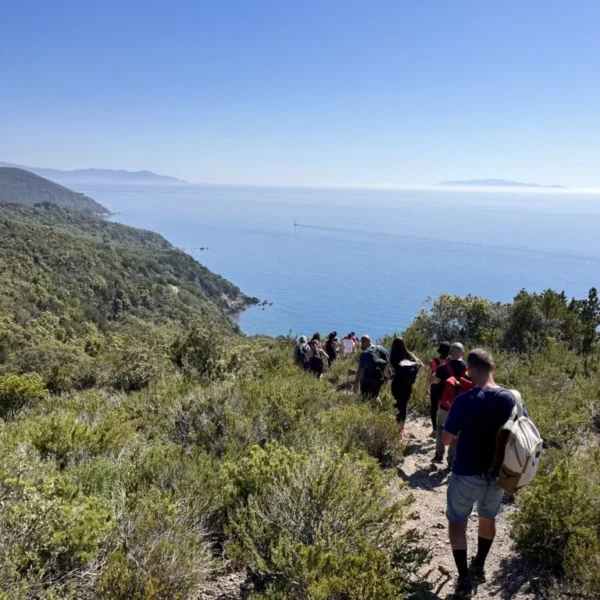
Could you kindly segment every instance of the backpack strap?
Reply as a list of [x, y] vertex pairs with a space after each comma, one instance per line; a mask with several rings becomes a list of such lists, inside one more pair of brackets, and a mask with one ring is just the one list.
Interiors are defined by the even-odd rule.
[[515, 422], [524, 415], [524, 403], [521, 395], [518, 390], [511, 389], [509, 391], [513, 397], [514, 401], [514, 405], [508, 420], [503, 426], [502, 429], [512, 430]]
[[519, 418], [523, 416], [525, 412], [524, 406], [524, 402], [521, 395], [519, 391], [515, 389], [509, 390], [513, 397], [515, 401], [515, 406], [513, 410], [516, 414], [516, 417]]

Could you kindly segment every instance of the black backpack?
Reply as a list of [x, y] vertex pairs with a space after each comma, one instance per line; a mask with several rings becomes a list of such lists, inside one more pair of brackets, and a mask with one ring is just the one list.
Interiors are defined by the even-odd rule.
[[315, 372], [322, 372], [324, 365], [324, 361], [323, 357], [321, 353], [313, 350], [313, 354], [310, 359], [309, 370]]
[[396, 376], [400, 378], [400, 381], [411, 385], [415, 383], [419, 370], [419, 365], [416, 361], [408, 360], [402, 360], [395, 368], [395, 372]]
[[387, 350], [381, 346], [378, 345], [369, 347], [366, 351], [373, 356], [372, 365], [366, 369], [365, 376], [366, 379], [374, 381], [382, 381], [386, 379], [385, 373], [387, 365], [389, 361], [389, 354]]
[[309, 352], [310, 352], [310, 348], [308, 344], [304, 343], [305, 344], [300, 344], [296, 345], [295, 356], [296, 364], [300, 365], [304, 365], [307, 361]]

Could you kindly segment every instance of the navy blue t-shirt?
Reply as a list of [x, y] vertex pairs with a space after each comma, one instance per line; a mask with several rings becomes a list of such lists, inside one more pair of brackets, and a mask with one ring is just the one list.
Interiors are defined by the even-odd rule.
[[495, 455], [497, 435], [499, 431], [510, 417], [515, 401], [513, 395], [504, 388], [475, 388], [457, 397], [454, 401], [443, 428], [450, 433], [458, 436], [455, 461], [451, 470], [457, 475], [466, 476], [479, 475], [487, 473], [491, 467]]

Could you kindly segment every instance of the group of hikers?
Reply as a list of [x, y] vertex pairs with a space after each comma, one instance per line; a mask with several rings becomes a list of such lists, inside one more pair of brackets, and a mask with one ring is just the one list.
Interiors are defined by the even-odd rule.
[[[326, 365], [332, 365], [341, 351], [347, 356], [358, 352], [358, 368], [355, 375], [353, 390], [367, 400], [377, 398], [385, 383], [390, 380], [400, 434], [404, 434], [408, 403], [419, 372], [427, 368], [426, 392], [430, 403], [431, 437], [435, 438], [435, 453], [431, 462], [442, 463], [445, 455], [450, 473], [447, 491], [447, 515], [450, 542], [458, 573], [454, 598], [472, 598], [475, 585], [485, 582], [485, 562], [496, 533], [495, 522], [505, 492], [510, 494], [533, 478], [541, 455], [542, 441], [518, 392], [500, 387], [494, 380], [495, 366], [490, 352], [480, 348], [472, 350], [464, 361], [464, 346], [460, 343], [440, 342], [435, 356], [427, 366], [409, 350], [401, 337], [394, 338], [389, 351], [382, 345], [374, 344], [367, 334], [358, 340], [353, 332], [340, 341], [335, 331], [328, 336], [323, 349], [319, 335], [315, 334], [309, 343], [303, 335], [295, 346], [295, 363], [320, 378]], [[476, 504], [479, 521], [477, 554], [468, 563], [466, 530], [469, 518]]]
[[356, 350], [359, 345], [359, 341], [356, 337], [355, 333], [351, 332], [340, 341], [335, 331], [328, 335], [324, 345], [319, 333], [315, 333], [308, 343], [306, 336], [300, 336], [296, 345], [294, 353], [295, 362], [303, 368], [316, 376], [320, 379], [327, 365], [329, 368], [341, 353], [347, 357], [355, 354]]

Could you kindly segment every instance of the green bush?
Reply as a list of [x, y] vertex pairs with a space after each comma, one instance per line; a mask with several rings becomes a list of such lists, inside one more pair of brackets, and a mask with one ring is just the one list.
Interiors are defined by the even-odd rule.
[[398, 466], [402, 459], [405, 447], [399, 434], [399, 429], [392, 412], [376, 412], [365, 405], [350, 405], [332, 408], [320, 414], [319, 421], [319, 426], [335, 443], [346, 451], [354, 451], [363, 450], [370, 456], [376, 459], [382, 467], [387, 468]]
[[117, 455], [136, 439], [131, 423], [121, 420], [120, 415], [108, 412], [100, 419], [93, 423], [88, 422], [77, 413], [65, 410], [54, 414], [33, 417], [17, 424], [10, 432], [11, 438], [30, 444], [39, 454], [42, 459], [54, 461], [62, 469], [73, 464], [86, 461], [90, 457], [102, 455]]
[[252, 571], [251, 597], [328, 599], [401, 598], [416, 570], [415, 564], [427, 559], [426, 553], [399, 551], [414, 543], [414, 539], [401, 534], [405, 504], [393, 501], [386, 489], [387, 480], [372, 459], [358, 459], [350, 455], [322, 448], [310, 454], [299, 454], [269, 443], [265, 448], [255, 448], [249, 458], [238, 463], [236, 482], [242, 500], [233, 510], [230, 528], [231, 539], [226, 547], [230, 556], [239, 563], [248, 565]]
[[174, 363], [185, 373], [190, 376], [206, 379], [215, 379], [222, 375], [225, 369], [225, 351], [227, 347], [227, 339], [211, 324], [196, 322], [191, 325], [186, 334], [174, 343], [172, 352]]
[[[102, 502], [80, 494], [65, 481], [55, 477], [34, 483], [12, 478], [5, 478], [0, 485], [0, 498], [3, 508], [0, 515], [0, 589], [11, 597], [18, 596], [19, 591], [28, 591], [25, 596], [30, 598], [45, 597], [41, 592], [46, 588], [50, 599], [50, 589], [61, 590], [65, 584], [67, 589], [82, 591], [92, 586], [99, 551], [106, 537], [111, 533], [113, 526], [110, 513]], [[66, 574], [70, 579], [64, 581]]]
[[182, 600], [198, 596], [205, 579], [215, 566], [202, 521], [179, 503], [177, 497], [163, 492], [156, 488], [152, 488], [130, 499], [131, 508], [120, 519], [120, 543], [109, 553], [98, 582], [98, 597], [108, 600], [156, 600], [161, 599]]
[[138, 391], [148, 386], [151, 382], [160, 378], [173, 369], [166, 355], [157, 348], [132, 341], [112, 359], [112, 372], [107, 383], [113, 388], [127, 392]]
[[38, 375], [29, 374], [22, 376], [0, 376], [0, 417], [6, 420], [11, 418], [24, 407], [32, 405], [46, 396], [48, 391], [44, 384], [43, 378]]
[[516, 541], [518, 550], [558, 577], [564, 577], [576, 586], [581, 597], [598, 597], [600, 593], [600, 477], [600, 455], [598, 451], [589, 455], [578, 454], [569, 459], [561, 460], [548, 474], [539, 476], [520, 494], [519, 509], [513, 518], [512, 533]]

